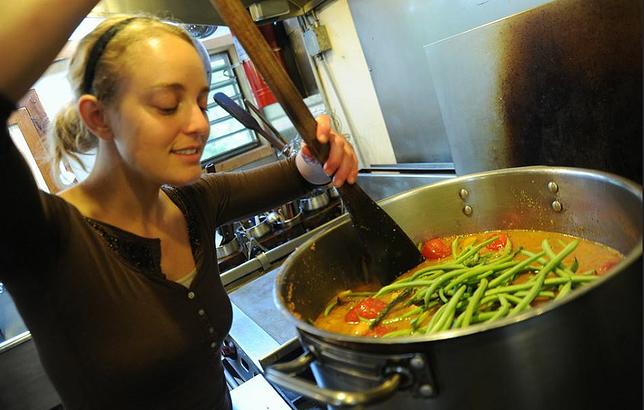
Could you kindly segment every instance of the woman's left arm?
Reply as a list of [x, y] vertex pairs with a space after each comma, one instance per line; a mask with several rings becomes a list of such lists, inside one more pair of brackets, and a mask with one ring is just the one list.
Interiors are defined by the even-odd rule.
[[282, 204], [305, 194], [316, 186], [325, 185], [332, 180], [335, 186], [340, 186], [346, 182], [354, 183], [357, 177], [358, 165], [353, 149], [346, 139], [331, 129], [329, 117], [323, 116], [318, 119], [317, 137], [320, 142], [330, 144], [329, 159], [322, 165], [312, 158], [306, 146], [293, 158], [245, 171], [211, 175], [204, 178], [199, 184], [204, 191], [199, 195], [206, 198], [207, 206], [215, 210], [217, 223], [224, 223], [263, 211]]

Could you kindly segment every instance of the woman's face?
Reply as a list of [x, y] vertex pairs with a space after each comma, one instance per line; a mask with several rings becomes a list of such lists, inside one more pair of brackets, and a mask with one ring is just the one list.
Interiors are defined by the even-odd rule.
[[128, 169], [144, 179], [156, 184], [184, 185], [196, 181], [201, 174], [200, 158], [209, 133], [209, 124], [206, 111], [209, 86], [202, 61], [194, 47], [182, 38], [163, 33], [129, 45], [125, 57], [124, 77], [119, 86], [118, 101], [107, 113], [117, 151]]

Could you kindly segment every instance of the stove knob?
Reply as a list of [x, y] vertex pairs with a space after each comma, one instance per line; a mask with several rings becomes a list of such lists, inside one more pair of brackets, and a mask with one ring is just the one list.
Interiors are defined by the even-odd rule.
[[228, 340], [224, 340], [224, 341], [221, 348], [221, 352], [223, 357], [234, 359], [237, 357], [237, 353], [235, 345], [230, 341]]

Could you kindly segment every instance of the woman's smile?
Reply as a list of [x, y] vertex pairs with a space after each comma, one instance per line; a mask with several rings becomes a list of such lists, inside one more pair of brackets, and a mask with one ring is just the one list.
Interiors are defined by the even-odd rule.
[[187, 147], [179, 149], [174, 149], [170, 152], [175, 155], [185, 162], [194, 163], [199, 163], [203, 150], [203, 146], [190, 146], [192, 147]]

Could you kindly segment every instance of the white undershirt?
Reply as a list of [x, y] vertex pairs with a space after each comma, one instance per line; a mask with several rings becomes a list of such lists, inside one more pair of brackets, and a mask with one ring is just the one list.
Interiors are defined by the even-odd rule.
[[187, 288], [189, 288], [192, 282], [196, 275], [196, 269], [191, 272], [180, 278], [174, 281], [182, 285]]

